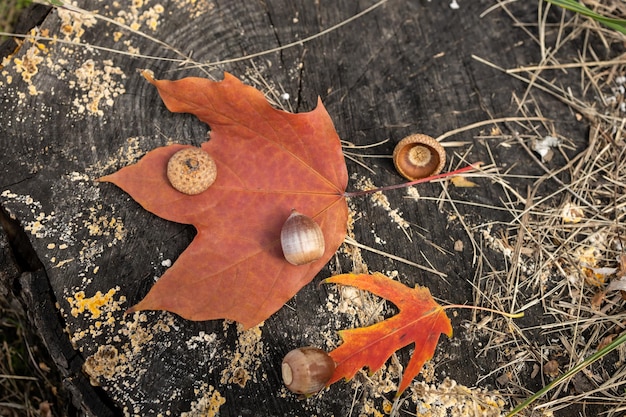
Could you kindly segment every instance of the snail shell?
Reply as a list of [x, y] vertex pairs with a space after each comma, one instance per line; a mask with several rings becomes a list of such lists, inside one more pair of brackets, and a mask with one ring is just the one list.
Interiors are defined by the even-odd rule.
[[203, 192], [215, 181], [217, 174], [216, 164], [209, 154], [203, 150], [199, 148], [192, 147], [183, 149], [172, 155], [167, 164], [167, 176], [170, 183], [175, 189], [182, 193], [189, 195], [195, 195]]
[[298, 394], [311, 395], [321, 390], [327, 384], [334, 372], [336, 365], [334, 361], [324, 350], [313, 347], [302, 347], [291, 351], [284, 357], [281, 367], [283, 381], [289, 390]]
[[423, 134], [413, 134], [401, 140], [396, 146], [393, 153], [393, 160], [396, 168], [400, 174], [411, 181], [417, 180], [438, 174], [444, 168], [446, 157], [445, 151], [441, 144], [431, 137]]
[[281, 244], [284, 256], [287, 261], [294, 265], [302, 265], [307, 264], [321, 258], [325, 251], [325, 243], [323, 234], [321, 228], [313, 219], [294, 210], [293, 209], [290, 215], [283, 225], [281, 232]]

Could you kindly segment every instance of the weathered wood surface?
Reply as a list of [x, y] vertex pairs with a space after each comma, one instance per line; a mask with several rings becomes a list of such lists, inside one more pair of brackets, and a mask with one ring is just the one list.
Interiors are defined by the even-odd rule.
[[[14, 51], [0, 73], [0, 148], [0, 203], [23, 228], [44, 269], [27, 272], [19, 281], [34, 318], [77, 401], [87, 414], [170, 415], [201, 411], [228, 416], [351, 415], [366, 413], [368, 405], [381, 409], [381, 384], [398, 376], [385, 373], [377, 386], [339, 383], [323, 394], [302, 401], [287, 392], [280, 381], [280, 360], [288, 350], [306, 344], [330, 349], [339, 342], [335, 331], [355, 325], [353, 317], [337, 312], [337, 290], [316, 285], [333, 271], [349, 271], [362, 266], [341, 251], [317, 279], [260, 327], [243, 333], [235, 325], [220, 321], [190, 322], [160, 311], [124, 316], [122, 311], [142, 298], [166, 268], [187, 246], [195, 235], [192, 227], [168, 222], [149, 214], [118, 188], [94, 180], [133, 162], [149, 150], [170, 143], [200, 144], [206, 137], [207, 127], [190, 115], [170, 114], [153, 88], [136, 73], [139, 68], [151, 69], [157, 78], [179, 78], [190, 75], [220, 78], [224, 69], [250, 83], [263, 79], [290, 98], [280, 103], [297, 111], [311, 110], [320, 95], [342, 139], [362, 146], [388, 138], [392, 141], [365, 153], [390, 154], [394, 143], [408, 133], [423, 132], [434, 136], [486, 118], [516, 116], [512, 93], [525, 91], [523, 84], [472, 59], [473, 53], [507, 68], [539, 58], [539, 51], [502, 10], [479, 17], [492, 1], [462, 1], [460, 11], [450, 8], [447, 1], [389, 1], [378, 9], [310, 42], [251, 60], [197, 69], [174, 62], [137, 57], [141, 55], [180, 59], [175, 52], [123, 28], [86, 16], [53, 9], [41, 25], [38, 33], [67, 42], [27, 41]], [[104, 2], [84, 0], [78, 6], [119, 20], [201, 62], [214, 62], [274, 48], [312, 35], [368, 7], [373, 2], [275, 0], [235, 2], [205, 0], [185, 1]], [[410, 225], [411, 241], [386, 212], [366, 198], [349, 201], [356, 215], [353, 233], [359, 242], [434, 268], [446, 275], [445, 279], [375, 254], [361, 252], [370, 271], [396, 271], [403, 283], [427, 285], [436, 298], [452, 303], [472, 303], [473, 253], [467, 234], [449, 206], [407, 199], [404, 191], [389, 192], [390, 208], [399, 210]], [[496, 369], [494, 357], [475, 358], [476, 344], [460, 325], [471, 316], [464, 312], [452, 318], [455, 337], [441, 341], [435, 357], [435, 382], [447, 377], [472, 387], [479, 377]], [[528, 155], [505, 147], [491, 146], [492, 156], [473, 131], [454, 138], [473, 144], [456, 150], [470, 161], [492, 161], [503, 167], [522, 166], [525, 174], [540, 174]], [[359, 179], [370, 178], [377, 186], [401, 182], [389, 159], [367, 159], [374, 175], [348, 160], [352, 190]], [[485, 181], [479, 188], [449, 190], [452, 198], [481, 203], [499, 200], [498, 190]], [[509, 215], [464, 206], [461, 213], [467, 225], [506, 224]], [[552, 115], [559, 129], [583, 140], [584, 128], [555, 100]], [[536, 1], [514, 4], [516, 16], [524, 21], [534, 21]], [[430, 184], [418, 187], [421, 195], [438, 196], [443, 186]], [[481, 387], [495, 388], [493, 377], [481, 382]], [[452, 249], [456, 240], [465, 242], [462, 252]], [[399, 357], [405, 365], [410, 351], [404, 349]], [[493, 265], [502, 264], [502, 256], [494, 252]], [[131, 54], [88, 48], [88, 44]], [[528, 388], [537, 389], [538, 381], [529, 381]], [[520, 179], [519, 192], [525, 194], [525, 185]]]

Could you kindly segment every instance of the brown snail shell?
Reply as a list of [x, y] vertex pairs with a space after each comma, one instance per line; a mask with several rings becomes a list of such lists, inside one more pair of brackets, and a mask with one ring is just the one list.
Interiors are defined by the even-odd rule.
[[301, 347], [291, 351], [284, 357], [281, 367], [283, 381], [288, 389], [293, 392], [298, 394], [309, 395], [316, 393], [326, 386], [334, 372], [336, 365], [334, 361], [324, 350], [313, 347]]
[[443, 169], [446, 159], [445, 151], [441, 144], [431, 137], [423, 134], [413, 134], [401, 140], [396, 146], [393, 153], [393, 159], [395, 167], [402, 176], [412, 181], [438, 174]]
[[203, 192], [215, 181], [217, 174], [216, 164], [209, 154], [200, 148], [191, 147], [193, 148], [185, 148], [172, 155], [167, 164], [167, 176], [170, 183], [175, 189], [182, 193], [190, 195], [195, 195]]
[[325, 243], [323, 234], [321, 228], [313, 219], [294, 210], [292, 210], [291, 214], [285, 222], [282, 228], [280, 237], [283, 253], [286, 260], [293, 265], [302, 265], [307, 264], [321, 258], [325, 251]]

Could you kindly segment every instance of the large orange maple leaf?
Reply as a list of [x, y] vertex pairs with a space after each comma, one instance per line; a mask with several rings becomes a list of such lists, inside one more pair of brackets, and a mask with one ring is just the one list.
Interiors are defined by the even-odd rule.
[[408, 386], [421, 369], [424, 363], [433, 357], [440, 334], [452, 335], [451, 323], [441, 306], [434, 301], [427, 287], [410, 288], [379, 273], [371, 275], [344, 274], [328, 278], [324, 282], [351, 286], [371, 292], [392, 302], [400, 309], [399, 314], [368, 327], [339, 331], [343, 342], [339, 347], [329, 353], [337, 365], [335, 371], [328, 384], [329, 385], [343, 378], [350, 379], [362, 368], [367, 366], [372, 373], [377, 371], [395, 351], [414, 342], [414, 351], [404, 373], [396, 395], [399, 396]]
[[[201, 145], [216, 161], [218, 173], [216, 182], [205, 192], [192, 196], [182, 194], [171, 187], [166, 176], [166, 167], [170, 156], [188, 145], [174, 145], [158, 148], [146, 154], [139, 162], [100, 179], [114, 183], [150, 212], [170, 221], [194, 225], [198, 232], [193, 241], [139, 303], [130, 308], [129, 312], [148, 309], [169, 310], [189, 320], [232, 319], [249, 328], [263, 321], [279, 309], [319, 272], [344, 240], [347, 222], [347, 207], [344, 196], [347, 183], [347, 172], [339, 138], [328, 114], [320, 100], [316, 109], [307, 113], [294, 114], [275, 109], [269, 105], [262, 93], [226, 73], [221, 83], [199, 78], [187, 78], [176, 81], [155, 80], [145, 72], [145, 77], [157, 88], [169, 111], [192, 113], [211, 127], [211, 139]], [[311, 217], [322, 227], [326, 245], [325, 253], [318, 261], [302, 266], [293, 266], [284, 259], [280, 244], [280, 230], [293, 208]]]

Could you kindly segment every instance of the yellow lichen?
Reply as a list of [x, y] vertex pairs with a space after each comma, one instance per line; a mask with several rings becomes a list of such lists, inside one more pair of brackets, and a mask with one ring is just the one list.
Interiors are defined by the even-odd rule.
[[237, 384], [243, 388], [249, 380], [256, 380], [254, 372], [260, 367], [263, 350], [263, 343], [261, 339], [262, 333], [261, 328], [263, 323], [253, 328], [244, 331], [241, 325], [238, 325], [238, 334], [237, 347], [234, 353], [229, 366], [222, 371], [221, 379], [221, 383], [226, 384]]
[[120, 95], [125, 93], [125, 86], [119, 81], [127, 78], [120, 68], [113, 66], [112, 60], [105, 60], [100, 63], [96, 63], [93, 59], [88, 59], [79, 67], [74, 72], [75, 80], [70, 81], [70, 87], [77, 90], [82, 93], [74, 99], [73, 104], [76, 108], [79, 114], [87, 111], [94, 115], [103, 116], [104, 113], [101, 107], [105, 106], [110, 107], [114, 105], [114, 99]]
[[205, 383], [196, 391], [204, 392], [204, 395], [196, 401], [193, 401], [191, 405], [192, 407], [190, 411], [182, 413], [180, 417], [214, 417], [219, 415], [219, 410], [222, 405], [226, 403], [225, 398], [212, 386]]
[[369, 401], [364, 403], [364, 411], [365, 415], [366, 415], [374, 417], [383, 417], [383, 413], [377, 410], [375, 406]]
[[97, 21], [94, 15], [87, 13], [74, 12], [64, 8], [58, 8], [57, 11], [58, 15], [61, 20], [61, 32], [65, 37], [66, 40], [70, 40], [78, 43], [85, 32], [85, 27], [89, 28], [95, 25]]
[[503, 397], [497, 393], [475, 388], [470, 388], [458, 384], [453, 380], [446, 378], [440, 385], [430, 385], [422, 381], [418, 382], [413, 385], [413, 399], [416, 403], [415, 415], [423, 417], [444, 417], [448, 415], [474, 417], [499, 417], [502, 413], [506, 403]]
[[112, 236], [115, 242], [123, 240], [126, 235], [126, 231], [123, 223], [121, 219], [114, 218], [110, 218], [104, 215], [98, 215], [103, 206], [99, 205], [96, 207], [89, 207], [89, 218], [83, 221], [84, 226], [88, 231], [91, 236]]
[[22, 78], [25, 82], [30, 83], [32, 79], [32, 77], [38, 73], [38, 67], [44, 59], [40, 54], [41, 50], [34, 45], [27, 50], [26, 54], [19, 58], [15, 57], [13, 61], [14, 63], [16, 72], [21, 74]]
[[96, 319], [100, 317], [102, 313], [102, 307], [110, 303], [119, 287], [110, 290], [104, 296], [99, 290], [93, 297], [86, 298], [84, 291], [79, 291], [75, 293], [73, 297], [67, 297], [67, 300], [71, 308], [71, 313], [73, 317], [78, 317], [78, 315], [88, 311], [91, 313], [91, 318]]
[[99, 385], [98, 378], [103, 377], [107, 379], [111, 379], [115, 376], [116, 368], [122, 359], [120, 356], [116, 347], [111, 345], [102, 345], [94, 355], [88, 357], [83, 365], [83, 369], [90, 377], [90, 381], [92, 385]]

